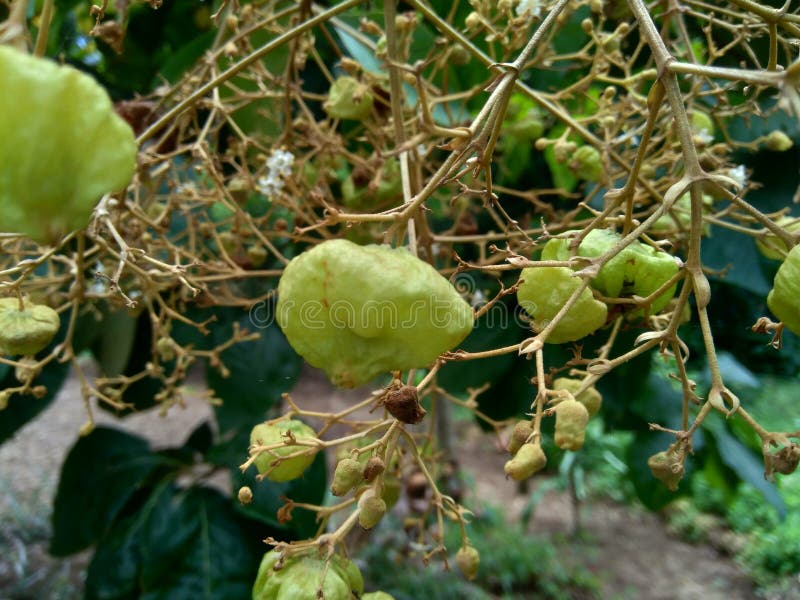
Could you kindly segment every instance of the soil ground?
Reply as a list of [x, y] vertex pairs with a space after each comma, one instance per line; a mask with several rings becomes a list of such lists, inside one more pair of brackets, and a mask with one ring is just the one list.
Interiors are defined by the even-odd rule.
[[[551, 534], [566, 559], [586, 566], [602, 580], [602, 598], [664, 600], [672, 599], [743, 600], [755, 597], [749, 581], [730, 558], [723, 556], [710, 546], [689, 544], [670, 536], [660, 518], [641, 509], [596, 499], [582, 506], [584, 533], [580, 542], [571, 543], [566, 535], [572, 528], [573, 513], [569, 497], [565, 493], [548, 493], [537, 507], [529, 530], [538, 534]], [[70, 379], [50, 408], [0, 448], [0, 599], [72, 600], [78, 598], [89, 557], [88, 552], [65, 560], [53, 559], [46, 554], [50, 512], [60, 466], [86, 418], [76, 379]], [[458, 455], [462, 467], [481, 476], [471, 478], [477, 482], [464, 501], [468, 506], [472, 499], [491, 498], [495, 504], [504, 506], [510, 519], [516, 518], [526, 501], [515, 483], [504, 478], [502, 466], [506, 458], [485, 438], [466, 432], [458, 432]], [[162, 418], [153, 411], [119, 420], [103, 411], [97, 411], [98, 421], [146, 436], [155, 447], [173, 445], [212, 413], [203, 395], [200, 380], [186, 393], [187, 407]], [[333, 389], [318, 371], [306, 370], [291, 395], [299, 405], [317, 410], [337, 410], [364, 396], [363, 392], [349, 392]]]

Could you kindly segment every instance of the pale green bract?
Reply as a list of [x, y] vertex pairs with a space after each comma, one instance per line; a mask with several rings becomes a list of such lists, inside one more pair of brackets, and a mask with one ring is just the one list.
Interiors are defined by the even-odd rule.
[[325, 600], [350, 600], [359, 597], [364, 587], [362, 575], [353, 562], [338, 555], [332, 556], [326, 573], [325, 569], [325, 561], [313, 555], [290, 557], [280, 569], [274, 570], [281, 554], [274, 550], [265, 554], [260, 565], [252, 594], [252, 600], [318, 600], [317, 590], [321, 588]]
[[9, 47], [0, 45], [0, 149], [0, 230], [25, 235], [40, 243], [54, 242], [67, 232], [86, 226], [96, 203], [103, 194], [120, 190], [128, 185], [135, 169], [137, 148], [131, 128], [116, 114], [106, 91], [89, 76], [69, 66], [61, 66], [50, 60], [31, 56]]
[[[258, 471], [272, 482], [284, 482], [299, 478], [312, 463], [315, 457], [314, 452], [292, 457], [275, 464], [276, 457], [285, 457], [310, 448], [299, 445], [284, 445], [258, 455], [255, 461], [255, 465]], [[251, 431], [250, 440], [251, 445], [257, 445], [268, 446], [286, 441], [283, 435], [290, 431], [296, 440], [309, 439], [315, 439], [316, 433], [312, 428], [298, 420], [291, 419], [271, 424], [264, 423], [256, 425]]]
[[[554, 318], [581, 284], [580, 278], [574, 276], [568, 267], [534, 267], [523, 269], [520, 277], [522, 281], [517, 290], [518, 303], [533, 319], [533, 329], [537, 332], [542, 331]], [[577, 301], [558, 322], [545, 341], [558, 344], [578, 340], [589, 335], [604, 325], [607, 317], [607, 308], [605, 304], [595, 299], [589, 289], [585, 288], [579, 295]]]
[[773, 287], [767, 298], [767, 305], [774, 315], [791, 331], [800, 336], [800, 246], [794, 246], [789, 253], [775, 275]]
[[458, 345], [472, 331], [474, 316], [472, 309], [447, 280], [431, 266], [404, 249], [373, 245], [361, 246], [345, 240], [328, 240], [294, 258], [285, 269], [278, 286], [277, 320], [292, 347], [312, 365], [323, 369], [334, 384], [343, 387], [353, 387], [366, 383], [382, 372], [427, 367], [442, 353]]
[[[635, 240], [603, 266], [591, 281], [589, 286], [610, 298], [627, 297], [635, 295], [645, 298], [656, 291], [678, 272], [679, 267], [674, 258], [669, 254]], [[620, 241], [621, 236], [613, 231], [602, 229], [591, 230], [579, 245], [576, 255], [588, 258], [596, 258], [602, 256]], [[569, 240], [559, 238], [548, 241], [542, 253], [542, 260], [568, 260], [573, 257], [568, 247]], [[652, 302], [649, 313], [655, 314], [665, 307], [674, 296], [678, 284], [674, 284]], [[631, 313], [638, 316], [644, 313], [640, 308]]]

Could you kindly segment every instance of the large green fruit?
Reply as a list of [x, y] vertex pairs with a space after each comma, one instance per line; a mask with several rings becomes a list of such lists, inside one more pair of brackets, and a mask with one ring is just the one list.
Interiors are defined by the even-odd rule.
[[[310, 447], [307, 446], [294, 445], [285, 445], [268, 452], [263, 452], [255, 459], [256, 469], [268, 479], [275, 482], [284, 482], [300, 477], [313, 461], [315, 456], [313, 452], [285, 460], [273, 467], [276, 457], [284, 457]], [[298, 440], [316, 438], [316, 433], [312, 428], [298, 420], [290, 419], [271, 424], [263, 423], [255, 426], [251, 431], [250, 440], [251, 445], [270, 445], [286, 441], [284, 435], [288, 431]]]
[[800, 246], [795, 246], [791, 250], [775, 275], [773, 287], [768, 296], [767, 303], [770, 310], [789, 330], [800, 336]]
[[380, 373], [428, 366], [441, 354], [459, 344], [472, 330], [475, 315], [468, 303], [462, 299], [450, 283], [431, 266], [412, 255], [405, 249], [374, 245], [360, 246], [345, 240], [329, 240], [291, 260], [285, 269], [278, 286], [277, 320], [292, 347], [312, 365], [323, 369], [334, 384], [345, 388], [367, 383]]
[[34, 355], [46, 347], [54, 338], [60, 328], [60, 319], [58, 313], [47, 306], [34, 304], [26, 301], [21, 312], [18, 298], [1, 298], [0, 303], [0, 354], [13, 355]]
[[24, 234], [39, 242], [53, 242], [69, 231], [86, 226], [96, 203], [103, 194], [124, 189], [130, 181], [135, 167], [137, 150], [132, 129], [114, 111], [108, 93], [89, 76], [71, 67], [61, 66], [50, 60], [34, 57], [0, 44], [0, 148], [0, 231]]
[[[533, 267], [524, 269], [521, 274], [522, 283], [518, 286], [517, 295], [519, 304], [533, 319], [533, 329], [538, 332], [545, 328], [581, 284], [580, 278], [574, 276], [568, 267]], [[594, 332], [606, 322], [607, 308], [605, 304], [595, 299], [589, 289], [585, 288], [580, 294], [577, 301], [559, 322], [546, 339], [550, 343], [564, 343], [578, 340]]]
[[338, 555], [332, 556], [325, 574], [325, 561], [313, 555], [290, 557], [280, 569], [274, 570], [281, 554], [277, 551], [273, 550], [264, 555], [257, 576], [252, 595], [253, 600], [318, 600], [317, 590], [321, 588], [325, 600], [355, 600], [363, 591], [363, 579], [361, 573], [353, 562]]
[[[609, 298], [629, 297], [633, 295], [647, 297], [665, 283], [678, 272], [678, 265], [671, 255], [635, 240], [603, 266], [589, 285]], [[619, 242], [621, 237], [618, 233], [608, 230], [592, 230], [579, 245], [576, 256], [595, 258], [603, 255]], [[542, 253], [542, 260], [568, 260], [573, 256], [568, 248], [569, 240], [558, 238], [548, 241]], [[649, 308], [652, 315], [665, 307], [674, 296], [678, 284], [675, 284], [658, 297]], [[634, 314], [642, 314], [640, 308]]]

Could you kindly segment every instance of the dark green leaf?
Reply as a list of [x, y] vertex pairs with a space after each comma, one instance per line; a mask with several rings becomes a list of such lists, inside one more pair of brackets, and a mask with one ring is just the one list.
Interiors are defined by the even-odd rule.
[[[302, 361], [292, 349], [275, 323], [258, 330], [246, 315], [239, 313], [237, 320], [242, 328], [261, 333], [258, 340], [235, 344], [221, 353], [221, 359], [231, 375], [223, 378], [218, 369], [209, 366], [206, 375], [209, 386], [222, 401], [222, 405], [216, 408], [219, 429], [222, 434], [232, 429], [250, 428], [264, 418], [270, 408], [280, 401], [282, 393], [290, 391], [296, 380]], [[232, 336], [232, 321], [214, 324], [213, 331], [215, 343], [221, 344]]]
[[74, 553], [87, 547], [100, 539], [129, 500], [144, 483], [157, 467], [164, 464], [165, 459], [151, 452], [148, 443], [143, 439], [117, 430], [98, 426], [88, 435], [79, 439], [70, 451], [63, 466], [54, 505], [53, 520], [53, 533], [50, 549], [51, 554], [62, 556]]
[[117, 310], [112, 311], [104, 310], [102, 325], [98, 327], [100, 334], [92, 345], [92, 351], [104, 374], [109, 377], [115, 377], [122, 374], [130, 358], [137, 332], [137, 318], [125, 311]]
[[130, 598], [153, 600], [221, 600], [249, 598], [261, 555], [268, 548], [259, 541], [270, 532], [236, 516], [229, 500], [216, 491], [206, 488], [179, 489], [175, 484], [165, 484], [157, 487], [140, 511], [118, 522], [99, 545], [88, 571], [86, 583], [86, 599], [120, 600]]

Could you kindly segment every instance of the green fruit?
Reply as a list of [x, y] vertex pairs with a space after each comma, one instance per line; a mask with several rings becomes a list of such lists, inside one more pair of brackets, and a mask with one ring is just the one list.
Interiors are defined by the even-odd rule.
[[352, 173], [342, 183], [341, 189], [343, 204], [349, 208], [360, 209], [371, 209], [399, 197], [402, 193], [402, 183], [399, 163], [397, 159], [391, 158], [384, 165], [378, 185], [375, 190], [371, 190], [368, 185], [361, 187], [356, 186]]
[[1, 298], [0, 303], [0, 354], [11, 355], [33, 355], [44, 349], [54, 338], [60, 327], [60, 319], [58, 313], [47, 306], [34, 304], [27, 301], [24, 302], [24, 310], [20, 311], [18, 298]]
[[773, 130], [766, 136], [765, 143], [765, 147], [771, 151], [780, 152], [784, 152], [792, 148], [793, 142], [785, 132], [778, 130]]
[[[517, 296], [519, 304], [533, 319], [533, 329], [540, 332], [552, 320], [574, 292], [581, 284], [581, 280], [573, 275], [571, 269], [564, 267], [534, 267], [523, 269], [521, 276], [523, 283], [518, 287]], [[607, 315], [607, 308], [605, 304], [595, 299], [587, 287], [580, 294], [576, 302], [551, 332], [545, 341], [551, 343], [562, 343], [578, 340], [592, 333], [605, 324]]]
[[480, 562], [480, 555], [477, 549], [468, 544], [467, 545], [461, 546], [456, 555], [456, 563], [464, 575], [469, 580], [473, 580], [477, 575]]
[[519, 142], [532, 143], [544, 133], [544, 126], [540, 111], [534, 102], [522, 94], [513, 94], [510, 99], [506, 113], [506, 119], [502, 125], [502, 139], [509, 135]]
[[[679, 268], [671, 255], [635, 240], [603, 266], [591, 283], [591, 287], [609, 298], [628, 297], [635, 295], [646, 298], [677, 273]], [[584, 239], [577, 249], [577, 256], [595, 258], [603, 255], [620, 241], [621, 235], [609, 230], [592, 230]], [[569, 240], [559, 238], [548, 241], [541, 255], [543, 260], [569, 260], [572, 256], [568, 248]], [[677, 287], [677, 282], [652, 302], [649, 313], [655, 314], [666, 306], [673, 297]], [[637, 309], [631, 314], [636, 315], [643, 314], [642, 309]]]
[[442, 353], [459, 344], [472, 330], [475, 315], [468, 303], [462, 299], [450, 283], [431, 266], [412, 255], [406, 249], [372, 245], [360, 246], [345, 240], [332, 240], [324, 242], [294, 258], [285, 269], [278, 286], [277, 320], [292, 347], [312, 365], [323, 369], [334, 384], [344, 387], [353, 387], [366, 383], [381, 373], [428, 366]]
[[[788, 250], [785, 243], [772, 233], [767, 233], [762, 239], [756, 239], [756, 245], [759, 252], [767, 258], [775, 260], [782, 260]], [[783, 216], [776, 220], [776, 224], [784, 228], [791, 233], [797, 233], [800, 229], [800, 221], [796, 217], [788, 216]]]
[[602, 397], [595, 387], [591, 386], [576, 396], [575, 392], [580, 388], [582, 383], [580, 379], [562, 378], [558, 378], [553, 381], [553, 390], [565, 390], [573, 394], [576, 400], [585, 406], [591, 418], [599, 411], [602, 401]]
[[523, 445], [533, 433], [533, 428], [530, 421], [518, 421], [515, 425], [507, 446], [507, 451], [512, 455], [516, 454]]
[[361, 600], [395, 600], [394, 597], [387, 593], [382, 591], [373, 592], [367, 593], [361, 596]]
[[589, 419], [589, 413], [585, 406], [576, 400], [564, 400], [557, 405], [555, 409], [556, 420], [555, 427], [555, 444], [562, 449], [575, 451], [579, 449], [583, 446], [585, 435], [585, 429]]
[[507, 475], [517, 481], [523, 481], [542, 469], [546, 466], [546, 457], [540, 445], [532, 443], [525, 443], [519, 449], [514, 457], [505, 463], [504, 470]]
[[774, 279], [773, 288], [768, 295], [767, 304], [772, 313], [793, 333], [800, 335], [800, 276], [800, 246], [795, 246], [789, 253], [777, 272]]
[[363, 590], [363, 579], [359, 570], [352, 561], [338, 555], [332, 556], [326, 573], [325, 561], [314, 555], [297, 556], [288, 558], [280, 569], [274, 570], [281, 554], [276, 550], [272, 550], [264, 555], [258, 571], [252, 594], [252, 600], [317, 600], [319, 597], [317, 593], [320, 588], [325, 600], [350, 600], [359, 596]]
[[107, 92], [89, 76], [71, 67], [59, 65], [51, 60], [34, 57], [0, 44], [0, 89], [14, 92], [0, 94], [0, 166], [0, 226], [3, 231], [21, 233], [41, 243], [55, 242], [68, 232], [86, 226], [96, 203], [104, 194], [124, 189], [130, 181], [136, 165], [137, 148], [131, 128], [115, 113]]
[[580, 179], [591, 182], [596, 182], [601, 179], [603, 172], [602, 158], [598, 150], [592, 146], [583, 145], [576, 149], [569, 159], [569, 167], [573, 174]]
[[365, 529], [371, 529], [378, 524], [387, 510], [387, 504], [383, 499], [375, 496], [373, 489], [369, 489], [360, 496], [358, 503], [359, 512], [358, 519], [360, 525]]
[[697, 135], [707, 136], [712, 139], [713, 139], [715, 132], [715, 126], [713, 121], [709, 114], [703, 111], [697, 110], [692, 110], [690, 115], [692, 131]]
[[340, 461], [335, 469], [333, 481], [331, 487], [331, 493], [335, 496], [342, 496], [346, 494], [362, 481], [363, 477], [361, 463], [357, 460], [351, 458], [347, 458]]
[[362, 121], [370, 115], [374, 98], [368, 86], [349, 76], [341, 76], [335, 80], [329, 91], [329, 95], [322, 107], [331, 118]]
[[[284, 445], [272, 450], [263, 452], [256, 458], [255, 465], [259, 473], [274, 482], [283, 482], [295, 479], [301, 476], [314, 460], [314, 452], [290, 458], [272, 466], [277, 458], [284, 457], [302, 450], [311, 450], [310, 446], [290, 445]], [[284, 435], [287, 431], [292, 433], [296, 440], [309, 439], [316, 439], [316, 433], [312, 428], [298, 420], [291, 419], [272, 424], [264, 423], [255, 426], [251, 431], [250, 440], [251, 445], [259, 445], [266, 446], [283, 442], [287, 439]]]

